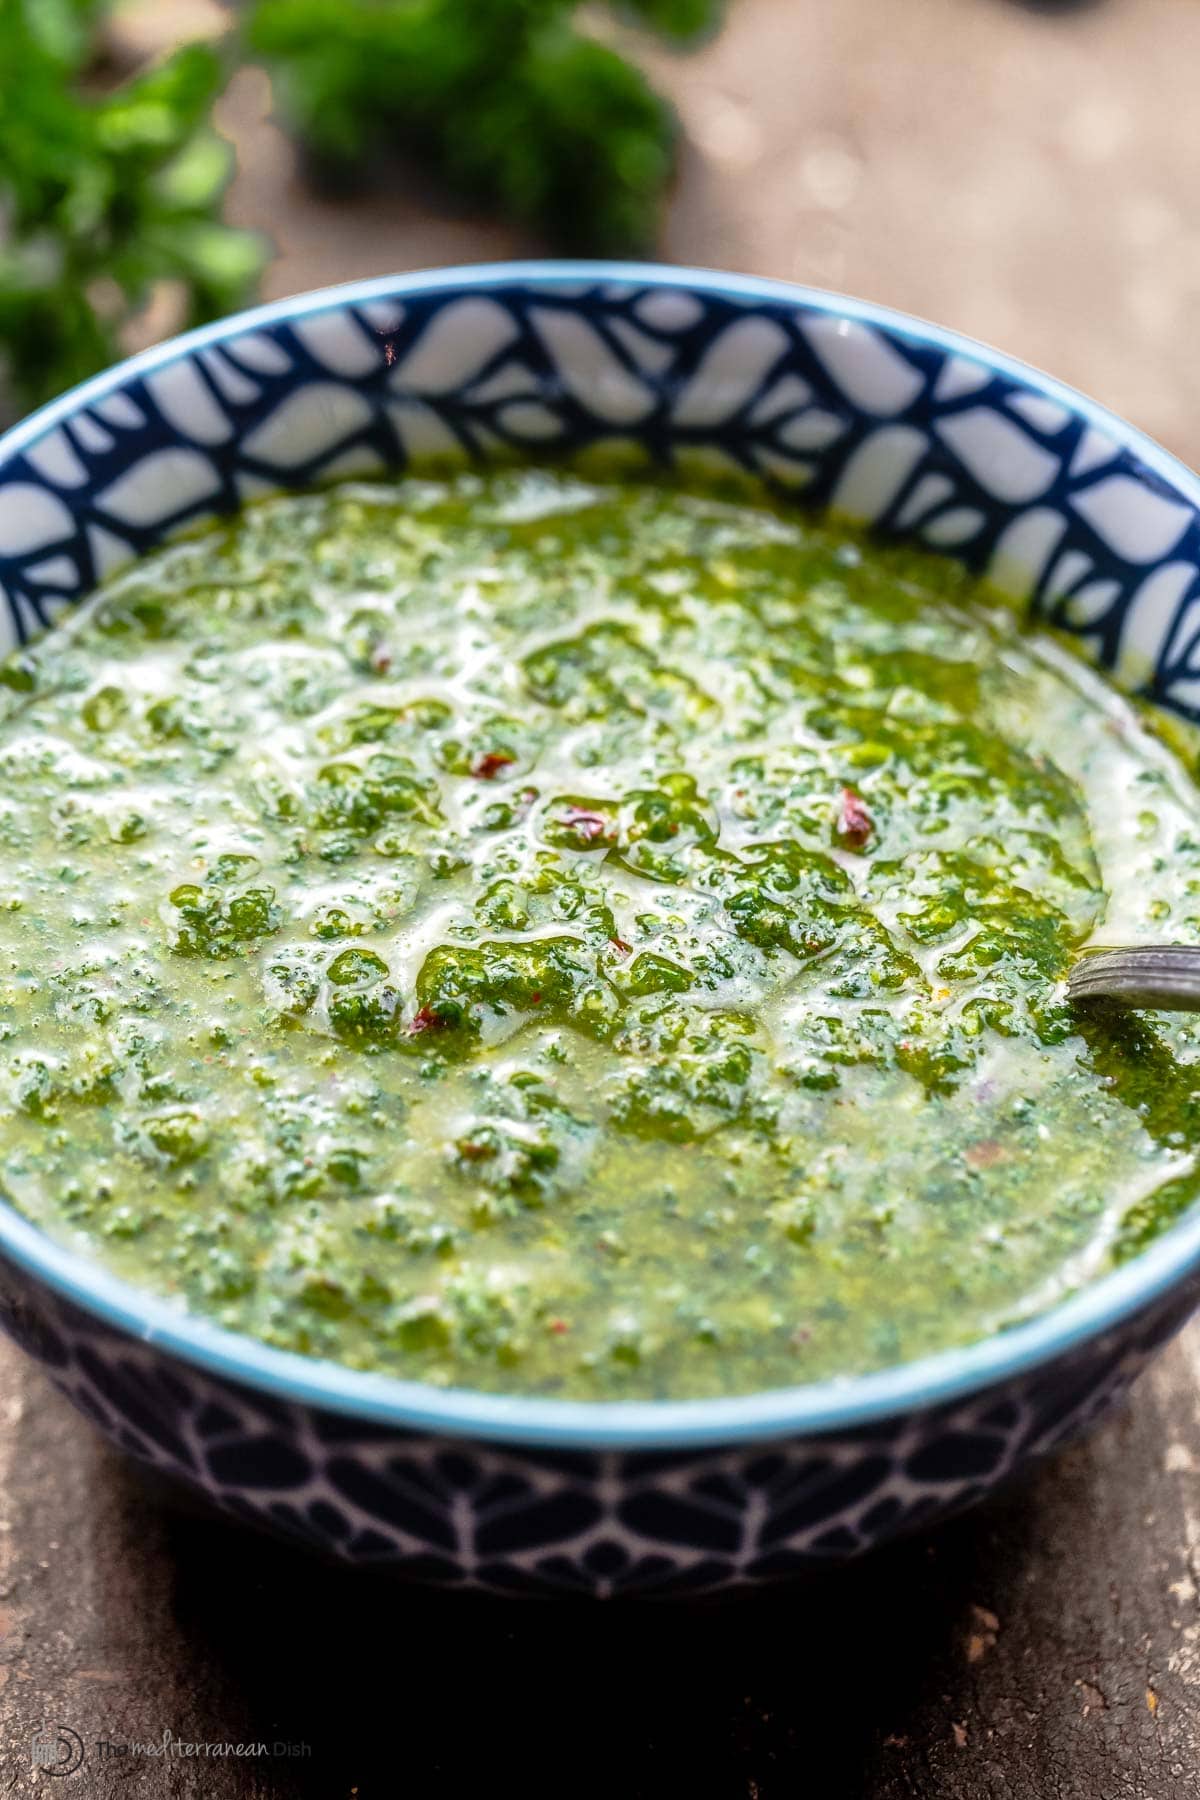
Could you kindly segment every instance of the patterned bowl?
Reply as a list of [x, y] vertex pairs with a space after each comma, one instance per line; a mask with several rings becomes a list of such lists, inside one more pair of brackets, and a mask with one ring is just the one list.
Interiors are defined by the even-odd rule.
[[[454, 270], [368, 282], [280, 302], [161, 346], [74, 390], [0, 441], [0, 585], [4, 632], [17, 641], [39, 632], [119, 563], [196, 521], [265, 492], [455, 453], [481, 459], [516, 450], [542, 457], [613, 445], [647, 463], [702, 463], [761, 474], [777, 491], [965, 559], [1081, 642], [1118, 679], [1185, 715], [1200, 718], [1200, 481], [1136, 431], [1058, 383], [968, 340], [870, 305], [766, 281], [646, 266], [542, 264]], [[1093, 1420], [1200, 1303], [1200, 1212], [1192, 1213], [1137, 1258], [1036, 1320], [977, 1344], [872, 1375], [712, 1402], [580, 1403], [444, 1391], [308, 1360], [232, 1335], [128, 1286], [52, 1241], [0, 1202], [0, 1318], [65, 1393], [121, 1447], [236, 1514], [343, 1557], [439, 1581], [517, 1592], [682, 1592], [774, 1578], [846, 1556], [962, 1507]]]

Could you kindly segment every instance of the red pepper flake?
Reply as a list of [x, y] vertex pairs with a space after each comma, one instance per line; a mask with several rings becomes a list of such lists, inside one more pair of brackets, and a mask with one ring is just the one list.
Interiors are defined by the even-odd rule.
[[532, 1005], [536, 1006], [541, 1004], [542, 1000], [542, 995], [540, 991], [538, 991], [531, 994], [530, 999]]
[[609, 941], [618, 954], [624, 957], [630, 954], [632, 947], [628, 942], [617, 936], [610, 936]]
[[457, 1146], [460, 1156], [469, 1161], [479, 1161], [488, 1160], [494, 1157], [496, 1153], [495, 1147], [490, 1144], [471, 1141], [460, 1141]]
[[502, 769], [513, 764], [516, 758], [501, 752], [489, 752], [480, 757], [471, 770], [472, 776], [478, 779], [490, 781], [495, 779]]
[[609, 828], [608, 822], [603, 815], [588, 810], [571, 807], [558, 819], [560, 824], [573, 828], [586, 842], [592, 842], [606, 835]]
[[390, 648], [382, 643], [378, 643], [372, 649], [370, 657], [371, 668], [376, 674], [386, 674], [390, 671], [392, 664], [392, 654]]
[[868, 841], [874, 830], [874, 822], [860, 796], [851, 787], [842, 787], [841, 808], [838, 825], [839, 836], [852, 848], [861, 849]]
[[561, 1336], [565, 1334], [569, 1331], [569, 1324], [565, 1319], [559, 1318], [554, 1318], [548, 1321], [548, 1328], [552, 1334]]
[[415, 1035], [426, 1031], [444, 1028], [447, 1022], [434, 1008], [428, 1005], [423, 1005], [414, 1016], [408, 1028], [410, 1034]]
[[1003, 1159], [1005, 1152], [1003, 1146], [994, 1139], [983, 1139], [968, 1147], [964, 1154], [964, 1159], [969, 1166], [976, 1169], [986, 1168]]

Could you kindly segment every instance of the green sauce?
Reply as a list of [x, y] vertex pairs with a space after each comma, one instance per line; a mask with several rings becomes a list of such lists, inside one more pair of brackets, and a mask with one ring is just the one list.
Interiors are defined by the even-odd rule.
[[744, 501], [512, 472], [340, 490], [260, 504], [221, 529], [150, 556], [0, 674], [0, 1184], [26, 1216], [133, 1281], [277, 1346], [443, 1384], [587, 1397], [708, 1396], [853, 1373], [966, 1341], [1042, 1309], [1154, 1235], [1200, 1188], [1200, 1037], [1180, 1021], [1076, 1016], [1064, 1000], [1064, 973], [1085, 941], [1200, 940], [1200, 799], [1177, 752], [1048, 634], [1028, 632], [948, 562], [887, 552]]

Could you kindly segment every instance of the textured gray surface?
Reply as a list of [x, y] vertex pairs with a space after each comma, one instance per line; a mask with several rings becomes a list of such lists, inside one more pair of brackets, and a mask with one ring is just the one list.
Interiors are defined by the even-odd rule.
[[[517, 1607], [407, 1591], [340, 1574], [218, 1524], [181, 1514], [144, 1489], [12, 1350], [0, 1348], [0, 1792], [293, 1800], [520, 1793], [883, 1800], [1193, 1800], [1200, 1791], [1200, 1326], [1193, 1326], [1107, 1427], [1011, 1496], [935, 1534], [801, 1590], [703, 1609]], [[1000, 0], [735, 0], [730, 30], [698, 58], [658, 61], [692, 135], [663, 237], [669, 256], [839, 286], [938, 318], [1043, 364], [1125, 412], [1186, 458], [1200, 462], [1200, 138], [1192, 127], [1200, 10], [1193, 0], [1122, 0], [1043, 16]], [[351, 205], [313, 202], [295, 183], [288, 150], [265, 117], [263, 81], [244, 72], [225, 110], [244, 157], [235, 209], [279, 240], [272, 294], [375, 271], [536, 250], [494, 227], [453, 215], [415, 179]], [[306, 1741], [311, 1754], [214, 1760], [103, 1755], [97, 1745], [161, 1739], [165, 1730], [188, 1742]], [[56, 1781], [33, 1771], [30, 1738], [44, 1722], [76, 1730], [88, 1751], [80, 1772]], [[150, 21], [160, 37], [180, 10], [154, 4]], [[190, 22], [208, 13], [207, 0], [186, 0]]]

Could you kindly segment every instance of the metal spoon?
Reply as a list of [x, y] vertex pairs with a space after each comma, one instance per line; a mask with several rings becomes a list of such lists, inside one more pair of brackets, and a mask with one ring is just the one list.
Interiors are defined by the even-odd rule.
[[1168, 945], [1103, 949], [1084, 952], [1072, 969], [1068, 978], [1068, 997], [1074, 1001], [1104, 1000], [1130, 1007], [1200, 1012], [1200, 946]]

